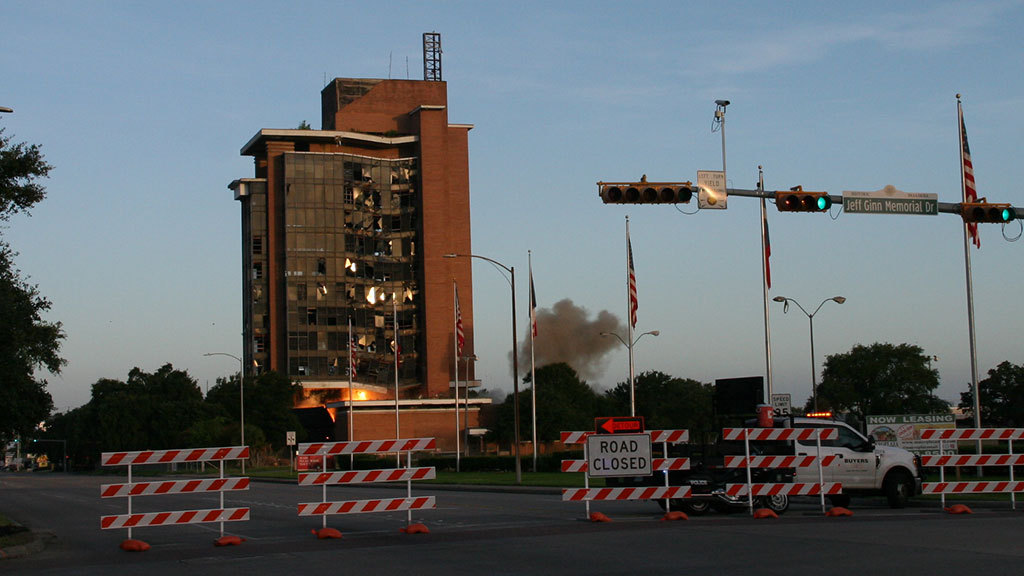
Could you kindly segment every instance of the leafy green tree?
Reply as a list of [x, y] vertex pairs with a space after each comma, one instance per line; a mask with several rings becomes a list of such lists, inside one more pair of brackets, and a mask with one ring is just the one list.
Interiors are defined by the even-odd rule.
[[[988, 377], [978, 382], [981, 392], [981, 420], [984, 427], [1024, 427], [1024, 366], [1004, 361], [995, 368], [988, 371]], [[968, 390], [962, 393], [959, 407], [973, 416], [974, 406], [973, 385], [968, 382]]]
[[254, 445], [250, 438], [249, 428], [250, 423], [261, 431], [265, 441], [275, 448], [285, 446], [286, 431], [303, 431], [301, 425], [293, 410], [296, 398], [301, 391], [301, 385], [290, 380], [286, 375], [276, 372], [263, 372], [249, 386], [247, 382], [246, 393], [247, 428], [246, 435], [247, 442]]
[[203, 419], [207, 414], [204, 409], [202, 392], [196, 380], [185, 371], [176, 370], [169, 362], [151, 374], [134, 367], [129, 373], [128, 382], [129, 389], [139, 391], [140, 411], [145, 419], [145, 426], [149, 449], [168, 449], [185, 447], [188, 429], [195, 423]]
[[[536, 368], [537, 394], [537, 421], [538, 441], [543, 442], [558, 440], [562, 431], [589, 430], [594, 427], [594, 418], [601, 415], [603, 404], [601, 396], [579, 378], [575, 370], [565, 363], [555, 363]], [[513, 395], [509, 394], [503, 403], [497, 406], [495, 421], [492, 425], [487, 439], [509, 445], [513, 440], [514, 405]], [[531, 411], [532, 393], [530, 389], [520, 389], [520, 440], [529, 440], [532, 427]], [[529, 375], [525, 380], [529, 383]]]
[[187, 432], [186, 441], [188, 446], [203, 447], [233, 446], [237, 444], [239, 437], [237, 433], [237, 423], [233, 425], [229, 418], [220, 415], [207, 418], [194, 423]]
[[[103, 448], [94, 438], [94, 431], [87, 420], [88, 404], [65, 412], [52, 415], [47, 422], [46, 430], [40, 433], [40, 437], [53, 440], [64, 440], [66, 444], [66, 454], [69, 460], [68, 465], [68, 470], [85, 469], [93, 469], [97, 464], [97, 459]], [[48, 454], [53, 459], [63, 455], [65, 446], [47, 442], [45, 446]]]
[[[52, 411], [52, 398], [46, 390], [46, 382], [36, 378], [35, 371], [42, 367], [57, 375], [65, 362], [59, 355], [60, 343], [65, 337], [61, 324], [43, 321], [43, 314], [51, 308], [50, 302], [40, 295], [37, 287], [24, 281], [14, 263], [15, 254], [7, 243], [0, 239], [0, 441], [6, 441], [16, 436], [29, 436], [38, 424], [46, 419]], [[0, 222], [7, 222], [14, 214], [25, 213], [45, 197], [45, 190], [36, 180], [47, 176], [51, 167], [44, 161], [38, 145], [12, 144], [0, 128]]]
[[112, 379], [102, 378], [92, 385], [90, 401], [83, 407], [84, 432], [89, 440], [102, 451], [119, 451], [145, 449], [150, 447], [146, 433], [146, 417], [142, 410], [141, 390], [133, 390], [127, 383]]
[[[676, 378], [658, 371], [647, 371], [635, 377], [634, 392], [636, 415], [644, 417], [645, 427], [649, 429], [684, 429], [691, 430], [691, 436], [711, 431], [713, 424], [713, 386], [690, 379]], [[610, 401], [613, 413], [608, 415], [629, 415], [629, 382], [622, 382], [604, 394]]]
[[[166, 364], [151, 374], [137, 368], [131, 370], [126, 381], [105, 378], [93, 383], [90, 400], [85, 406], [51, 418], [45, 437], [69, 438], [68, 450], [74, 465], [81, 468], [97, 464], [100, 452], [238, 445], [239, 437], [239, 397], [237, 377], [219, 380], [204, 399], [198, 383], [185, 371], [177, 370], [170, 364]], [[246, 443], [255, 449], [271, 450], [284, 445], [286, 431], [294, 430], [303, 436], [303, 428], [292, 410], [296, 395], [302, 388], [276, 372], [268, 372], [246, 382]]]
[[0, 221], [8, 221], [11, 216], [21, 212], [28, 213], [29, 209], [45, 198], [45, 188], [36, 180], [47, 177], [52, 168], [44, 159], [38, 145], [28, 145], [24, 143], [12, 144], [10, 138], [4, 135], [4, 129], [0, 128]]
[[[259, 448], [269, 440], [272, 447], [280, 447], [284, 445], [286, 431], [296, 431], [302, 436], [303, 428], [293, 410], [296, 396], [301, 390], [301, 385], [293, 382], [279, 372], [265, 372], [254, 378], [246, 378], [244, 397], [246, 433], [245, 437], [248, 445]], [[237, 374], [229, 379], [218, 379], [217, 383], [207, 392], [206, 403], [229, 424], [234, 442], [238, 442], [239, 412], [240, 397]]]
[[869, 346], [856, 345], [848, 353], [831, 355], [826, 358], [818, 391], [819, 407], [850, 412], [863, 422], [867, 415], [948, 412], [949, 403], [936, 397], [933, 392], [939, 385], [938, 372], [930, 367], [931, 357], [924, 354], [922, 348], [909, 344], [898, 345], [876, 343]]
[[137, 368], [132, 369], [126, 382], [105, 378], [93, 383], [90, 400], [75, 417], [76, 421], [69, 425], [76, 433], [76, 437], [89, 452], [79, 456], [95, 459], [101, 451], [112, 451], [183, 448], [192, 447], [190, 429], [197, 423], [215, 416], [214, 412], [204, 405], [201, 391], [196, 381], [184, 371], [174, 369], [171, 364], [166, 364], [153, 373], [147, 373]]
[[236, 428], [239, 418], [240, 402], [237, 373], [229, 378], [217, 378], [216, 383], [207, 390], [204, 402], [219, 415], [226, 417], [233, 422]]

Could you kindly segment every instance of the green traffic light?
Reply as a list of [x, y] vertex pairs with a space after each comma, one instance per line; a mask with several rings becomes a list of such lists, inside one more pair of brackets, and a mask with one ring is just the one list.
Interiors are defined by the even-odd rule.
[[830, 197], [824, 195], [817, 198], [817, 205], [818, 209], [822, 211], [830, 209], [832, 203]]
[[1008, 222], [1016, 218], [1016, 213], [1012, 208], [1006, 207], [1001, 212], [1001, 217], [1003, 222]]

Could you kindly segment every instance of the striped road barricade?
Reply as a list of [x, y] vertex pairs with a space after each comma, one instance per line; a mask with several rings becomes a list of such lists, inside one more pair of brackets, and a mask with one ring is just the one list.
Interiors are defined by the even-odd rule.
[[[249, 457], [249, 446], [101, 453], [101, 465], [105, 467], [127, 466], [127, 483], [101, 485], [101, 498], [125, 498], [127, 502], [127, 514], [101, 516], [101, 529], [128, 529], [128, 540], [132, 539], [133, 528], [140, 527], [208, 523], [220, 523], [220, 536], [224, 537], [224, 522], [249, 521], [250, 508], [224, 508], [224, 493], [249, 490], [249, 477], [224, 477], [224, 462], [230, 460], [243, 460]], [[132, 479], [133, 466], [152, 464], [173, 464], [175, 463], [219, 462], [219, 478], [137, 482]], [[156, 496], [198, 493], [219, 493], [219, 507], [214, 509], [188, 510], [142, 513], [132, 513], [133, 498], [144, 496]]]
[[[431, 451], [436, 449], [435, 438], [309, 443], [299, 444], [297, 454], [301, 456], [320, 457], [322, 461], [321, 472], [299, 473], [298, 482], [299, 486], [320, 486], [322, 490], [321, 502], [309, 502], [297, 504], [299, 517], [312, 516], [322, 516], [322, 527], [327, 528], [327, 515], [407, 511], [408, 524], [412, 524], [412, 510], [436, 509], [436, 500], [434, 496], [412, 497], [412, 481], [432, 479], [436, 477], [435, 467], [412, 467], [412, 453], [418, 451]], [[328, 485], [346, 485], [384, 483], [407, 482], [407, 497], [344, 501], [328, 501], [327, 490]], [[397, 453], [399, 466], [402, 452], [406, 452], [406, 466], [386, 469], [342, 471], [328, 471], [327, 457], [351, 454], [372, 454]]]
[[[946, 494], [1009, 493], [1011, 498], [1011, 508], [1016, 511], [1016, 494], [1024, 491], [1024, 482], [1015, 481], [1014, 466], [1024, 465], [1024, 454], [1015, 453], [1014, 441], [1024, 440], [1024, 428], [965, 428], [961, 429], [925, 429], [920, 432], [922, 440], [940, 440], [940, 455], [923, 455], [921, 458], [923, 467], [938, 467], [940, 471], [940, 482], [922, 483], [922, 494], [941, 494], [942, 508], [946, 508]], [[947, 467], [966, 467], [1005, 466], [1009, 468], [1009, 481], [945, 482], [945, 471]], [[946, 441], [978, 441], [979, 449], [982, 441], [1006, 441], [1008, 446], [1008, 454], [986, 454], [962, 455], [945, 453]]]
[[[725, 463], [726, 468], [745, 468], [747, 472], [747, 483], [726, 485], [726, 492], [732, 496], [747, 495], [749, 511], [753, 515], [753, 502], [755, 497], [778, 495], [808, 495], [820, 497], [822, 514], [826, 512], [825, 495], [841, 494], [841, 485], [837, 483], [824, 483], [823, 468], [834, 463], [835, 456], [821, 455], [821, 440], [835, 440], [838, 436], [837, 428], [823, 428], [727, 428], [723, 430], [722, 439], [728, 441], [744, 440], [745, 456], [727, 457]], [[790, 468], [817, 466], [819, 478], [819, 483], [791, 484], [780, 483], [770, 484], [753, 484], [751, 469], [756, 468]], [[816, 440], [816, 456], [751, 456], [750, 441], [797, 441], [800, 440]]]
[[652, 458], [652, 471], [662, 472], [664, 477], [664, 486], [592, 489], [589, 484], [590, 472], [587, 443], [587, 439], [597, 433], [586, 431], [561, 432], [561, 440], [564, 445], [583, 445], [584, 457], [580, 460], [562, 460], [561, 465], [561, 472], [584, 473], [584, 489], [562, 489], [562, 501], [584, 501], [586, 508], [586, 513], [589, 518], [591, 501], [612, 500], [665, 500], [665, 510], [671, 510], [671, 499], [690, 498], [690, 487], [671, 487], [668, 471], [690, 470], [690, 458], [668, 458], [668, 444], [681, 444], [689, 442], [689, 430], [651, 430], [646, 432], [650, 437], [651, 443], [661, 443], [663, 458]]

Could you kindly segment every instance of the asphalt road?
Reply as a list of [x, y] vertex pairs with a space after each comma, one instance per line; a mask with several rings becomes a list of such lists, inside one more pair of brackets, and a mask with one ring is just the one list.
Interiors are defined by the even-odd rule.
[[[99, 516], [126, 513], [126, 499], [100, 499], [100, 484], [121, 482], [124, 478], [51, 474], [0, 474], [0, 510], [36, 531], [53, 534], [44, 551], [28, 557], [0, 561], [0, 574], [243, 574], [250, 576], [265, 574], [563, 574], [567, 575], [732, 574], [872, 574], [1020, 574], [1024, 563], [1024, 514], [1003, 504], [970, 504], [976, 513], [962, 516], [945, 515], [935, 502], [921, 503], [903, 510], [888, 510], [880, 500], [855, 501], [853, 518], [824, 518], [815, 499], [799, 501], [780, 519], [755, 520], [744, 514], [712, 514], [678, 522], [661, 522], [661, 511], [651, 502], [594, 502], [591, 507], [612, 517], [612, 523], [588, 522], [583, 504], [563, 502], [553, 490], [510, 492], [451, 490], [423, 485], [414, 486], [413, 495], [437, 495], [437, 509], [413, 512], [413, 521], [427, 524], [431, 534], [401, 534], [408, 520], [405, 512], [329, 516], [328, 525], [343, 532], [342, 540], [317, 540], [309, 531], [321, 527], [322, 519], [297, 516], [297, 503], [320, 501], [322, 490], [283, 483], [254, 482], [249, 491], [225, 494], [227, 507], [250, 506], [251, 521], [225, 524], [225, 532], [246, 538], [242, 546], [214, 547], [212, 541], [220, 535], [218, 525], [136, 528], [132, 535], [153, 545], [146, 553], [127, 553], [118, 548], [128, 531], [99, 529]], [[178, 495], [133, 498], [133, 512], [217, 508], [218, 495]], [[403, 496], [404, 488], [379, 486], [328, 488], [329, 500]]]

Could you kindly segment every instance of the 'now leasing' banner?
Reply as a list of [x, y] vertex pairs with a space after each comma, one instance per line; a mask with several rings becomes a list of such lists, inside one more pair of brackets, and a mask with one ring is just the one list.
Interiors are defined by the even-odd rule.
[[[920, 430], [931, 429], [955, 428], [955, 419], [953, 414], [919, 414], [917, 415], [891, 415], [867, 416], [867, 432], [875, 441], [877, 445], [893, 446], [905, 449], [920, 455], [933, 455], [940, 454], [940, 440], [921, 440], [920, 435]], [[947, 441], [941, 448], [941, 452], [947, 454], [956, 453], [957, 446], [955, 441]]]

